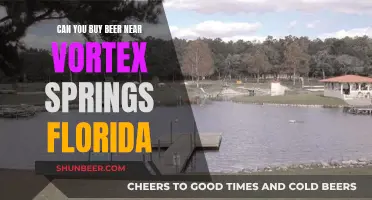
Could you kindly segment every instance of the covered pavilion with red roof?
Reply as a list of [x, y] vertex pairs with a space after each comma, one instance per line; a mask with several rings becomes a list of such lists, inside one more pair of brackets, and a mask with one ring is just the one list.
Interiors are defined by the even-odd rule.
[[361, 98], [371, 98], [372, 96], [372, 78], [368, 77], [361, 76], [355, 75], [346, 75], [342, 76], [334, 77], [330, 78], [321, 80], [319, 81], [325, 83], [324, 92], [324, 96], [333, 97], [344, 99]]

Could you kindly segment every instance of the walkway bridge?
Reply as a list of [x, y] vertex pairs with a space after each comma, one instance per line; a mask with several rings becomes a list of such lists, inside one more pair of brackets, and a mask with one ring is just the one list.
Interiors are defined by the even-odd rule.
[[[212, 150], [219, 150], [222, 140], [222, 133], [217, 134], [215, 133], [208, 134], [209, 133], [197, 135], [198, 134], [179, 134], [174, 136], [173, 138], [169, 135], [164, 135], [157, 140], [152, 144], [153, 149], [157, 149], [159, 153], [159, 156], [153, 155], [152, 160], [159, 170], [161, 174], [170, 174], [181, 173], [185, 171], [187, 167], [187, 165], [194, 153], [197, 149]], [[166, 149], [164, 153], [160, 155], [160, 149]]]

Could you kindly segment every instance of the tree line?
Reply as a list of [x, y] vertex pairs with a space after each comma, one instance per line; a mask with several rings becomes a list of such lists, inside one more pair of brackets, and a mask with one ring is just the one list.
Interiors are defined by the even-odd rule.
[[295, 84], [296, 77], [309, 77], [322, 78], [333, 76], [348, 74], [356, 74], [368, 76], [372, 73], [372, 39], [366, 36], [353, 38], [347, 37], [342, 39], [330, 38], [323, 40], [318, 39], [312, 40], [307, 37], [302, 37], [288, 36], [282, 39], [275, 39], [269, 35], [264, 42], [252, 42], [240, 40], [235, 42], [225, 42], [220, 39], [201, 39], [193, 41], [188, 41], [180, 39], [175, 39], [174, 43], [179, 56], [184, 74], [194, 78], [211, 76], [224, 79], [253, 77], [258, 80], [268, 78], [287, 78], [292, 79]]

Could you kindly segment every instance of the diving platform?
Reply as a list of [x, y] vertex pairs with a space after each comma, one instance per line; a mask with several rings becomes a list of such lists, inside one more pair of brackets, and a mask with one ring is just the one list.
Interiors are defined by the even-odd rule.
[[168, 135], [164, 135], [155, 140], [152, 146], [155, 150], [157, 148], [158, 150], [166, 148], [165, 152], [163, 154], [160, 158], [152, 160], [157, 167], [161, 174], [174, 174], [181, 173], [185, 171], [190, 160], [193, 155], [194, 151], [198, 149], [211, 150], [219, 150], [222, 140], [222, 134], [217, 134], [187, 134]]
[[157, 139], [156, 140], [152, 140], [152, 147], [153, 149], [157, 149], [160, 147], [161, 150], [167, 149], [174, 143], [180, 139], [183, 140], [190, 140], [191, 137], [193, 141], [189, 141], [189, 143], [192, 142], [195, 144], [195, 148], [197, 149], [210, 150], [218, 150], [220, 147], [222, 140], [222, 133], [203, 133], [201, 134], [178, 134], [172, 135], [172, 136], [167, 134], [163, 135]]
[[343, 111], [347, 113], [353, 114], [356, 115], [372, 115], [372, 107], [370, 106], [363, 106], [365, 107], [360, 106], [358, 107], [344, 107]]

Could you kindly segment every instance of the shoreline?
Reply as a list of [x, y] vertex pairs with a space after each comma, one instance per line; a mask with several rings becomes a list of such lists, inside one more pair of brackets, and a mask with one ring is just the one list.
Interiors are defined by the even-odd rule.
[[[27, 118], [33, 117], [38, 113], [48, 112], [47, 111], [44, 104], [35, 105], [29, 104], [21, 104], [19, 105], [0, 105], [0, 118], [6, 119], [10, 119]], [[171, 107], [189, 105], [197, 104], [198, 99], [194, 99], [192, 100], [176, 102], [154, 102], [154, 108], [158, 106], [167, 107]], [[69, 105], [69, 110], [75, 110], [79, 109], [79, 104], [75, 103]]]
[[354, 160], [332, 161], [324, 162], [324, 161], [304, 163], [293, 164], [285, 165], [287, 164], [269, 166], [253, 169], [249, 168], [245, 168], [235, 172], [226, 171], [216, 172], [212, 172], [210, 173], [233, 174], [248, 174], [255, 175], [253, 174], [272, 173], [281, 173], [304, 172], [315, 172], [320, 170], [324, 171], [328, 171], [332, 172], [332, 170], [351, 169], [349, 170], [368, 169], [372, 174], [372, 161], [365, 158], [362, 158]]
[[[34, 105], [22, 104], [20, 105], [0, 105], [0, 118], [24, 118], [32, 117], [38, 113], [47, 112], [44, 105]], [[348, 107], [348, 105], [327, 105], [313, 104], [315, 105], [309, 104], [292, 104], [272, 103], [268, 103], [246, 102], [239, 102], [231, 100], [226, 102], [231, 102], [241, 104], [246, 104], [262, 106], [267, 106], [288, 107], [292, 107], [315, 108], [341, 108]], [[169, 103], [171, 102], [165, 103], [155, 102], [155, 106], [159, 106], [170, 107], [188, 105], [198, 105], [198, 100], [194, 99], [187, 102], [175, 102]], [[69, 107], [70, 110], [77, 110], [80, 106], [77, 104], [70, 104]], [[26, 117], [24, 117], [25, 113], [28, 113]], [[220, 101], [217, 100], [217, 102], [222, 102]], [[216, 100], [211, 100], [212, 102]]]
[[[276, 175], [276, 173], [288, 175], [297, 175], [297, 173], [304, 173], [310, 175], [316, 175], [318, 172], [323, 173], [331, 174], [341, 172], [341, 174], [346, 175], [350, 175], [352, 171], [358, 173], [362, 172], [372, 174], [372, 161], [365, 158], [361, 158], [354, 160], [333, 161], [323, 162], [316, 162], [297, 164], [269, 166], [260, 168], [252, 169], [243, 169], [239, 171], [210, 171], [209, 173], [212, 175], [271, 175], [269, 174]], [[22, 172], [34, 172], [34, 169], [22, 169], [4, 168], [0, 168], [0, 172], [8, 171], [13, 172], [19, 171]], [[186, 175], [196, 173], [194, 172], [188, 172], [190, 173], [185, 173]], [[343, 174], [345, 172], [348, 174]]]
[[303, 107], [320, 108], [341, 108], [348, 107], [348, 105], [331, 105], [313, 104], [292, 104], [274, 103], [266, 103], [250, 102], [246, 102], [230, 101], [232, 102], [242, 104], [260, 105], [272, 106], [276, 106], [299, 107]]
[[285, 106], [299, 107], [330, 108], [341, 108], [349, 106], [348, 103], [341, 99], [323, 96], [323, 94], [319, 93], [302, 93], [300, 94], [291, 94], [279, 96], [238, 96], [231, 99], [232, 102], [239, 103], [251, 104], [262, 105]]
[[[342, 108], [350, 106], [351, 105], [345, 104], [312, 104], [294, 103], [282, 103], [268, 102], [242, 101], [237, 100], [237, 98], [239, 98], [239, 96], [237, 96], [233, 98], [228, 100], [219, 99], [213, 98], [215, 99], [211, 99], [211, 101], [222, 102], [231, 102], [240, 104], [255, 105], [259, 105], [264, 106], [262, 105], [271, 106], [277, 106], [298, 107], [302, 107], [321, 108]], [[243, 95], [240, 97], [244, 97]]]

